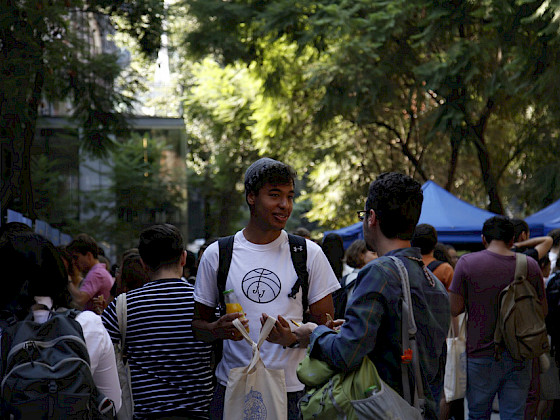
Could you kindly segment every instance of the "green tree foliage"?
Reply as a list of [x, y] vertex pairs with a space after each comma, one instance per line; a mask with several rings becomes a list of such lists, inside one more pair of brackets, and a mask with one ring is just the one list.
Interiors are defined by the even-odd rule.
[[61, 163], [56, 159], [51, 159], [45, 155], [37, 155], [32, 157], [31, 165], [33, 194], [35, 205], [36, 217], [44, 221], [57, 222], [57, 228], [61, 220], [68, 219], [70, 215], [77, 215], [79, 203], [77, 195], [70, 193], [67, 189], [67, 184], [65, 178], [59, 170]]
[[230, 234], [235, 227], [233, 224], [242, 217], [240, 210], [244, 205], [243, 186], [243, 175], [246, 168], [258, 156], [252, 141], [251, 133], [253, 105], [259, 86], [258, 82], [251, 78], [247, 69], [237, 66], [222, 68], [210, 60], [206, 60], [193, 68], [194, 83], [190, 87], [185, 104], [189, 151], [188, 165], [192, 172], [190, 187], [195, 189], [201, 196], [204, 206], [205, 233], [206, 237]]
[[11, 205], [31, 217], [35, 216], [30, 170], [31, 150], [41, 103], [44, 99], [52, 103], [60, 100], [63, 106], [68, 106], [73, 117], [82, 128], [81, 137], [84, 149], [99, 155], [107, 152], [113, 146], [112, 135], [127, 126], [122, 112], [130, 106], [132, 98], [115, 89], [115, 82], [121, 71], [116, 52], [101, 52], [96, 38], [102, 29], [108, 31], [109, 22], [138, 39], [144, 53], [153, 56], [159, 47], [163, 14], [163, 0], [134, 1], [76, 0], [53, 1], [33, 0], [18, 1], [2, 0], [0, 10], [0, 141], [4, 145], [4, 154], [9, 156], [9, 176], [3, 180], [1, 192], [2, 208]]
[[95, 232], [100, 239], [116, 245], [118, 254], [129, 248], [137, 246], [137, 241], [141, 230], [155, 223], [162, 223], [168, 221], [179, 222], [179, 210], [186, 199], [184, 185], [186, 175], [183, 170], [169, 164], [171, 150], [162, 143], [147, 136], [142, 137], [135, 134], [128, 139], [118, 143], [109, 154], [110, 170], [105, 174], [111, 181], [110, 188], [93, 191], [81, 197], [83, 208], [91, 209], [94, 217], [72, 227], [76, 231]]
[[[278, 140], [294, 126], [297, 133], [287, 147], [300, 151], [302, 142], [317, 150], [305, 155], [317, 184], [313, 188], [315, 206], [325, 196], [317, 215], [322, 220], [342, 202], [355, 203], [345, 185], [354, 176], [359, 179], [349, 186], [365, 185], [379, 171], [398, 169], [423, 180], [434, 178], [451, 190], [498, 213], [504, 212], [500, 186], [523, 183], [528, 177], [524, 170], [534, 169], [551, 154], [538, 146], [540, 127], [556, 140], [557, 132], [549, 129], [554, 123], [553, 112], [559, 99], [551, 87], [558, 83], [558, 1], [467, 1], [383, 0], [294, 2], [289, 0], [264, 2], [249, 0], [226, 2], [215, 0], [198, 1], [184, 0], [196, 22], [186, 39], [190, 50], [196, 57], [211, 54], [224, 63], [242, 61], [253, 67], [262, 79], [265, 92], [273, 101], [269, 108], [291, 104], [272, 138]], [[297, 121], [312, 123], [317, 128], [303, 131]], [[267, 123], [256, 122], [260, 128], [275, 126], [270, 117]], [[280, 49], [286, 45], [295, 47], [295, 54]], [[293, 78], [298, 71], [302, 78]]]

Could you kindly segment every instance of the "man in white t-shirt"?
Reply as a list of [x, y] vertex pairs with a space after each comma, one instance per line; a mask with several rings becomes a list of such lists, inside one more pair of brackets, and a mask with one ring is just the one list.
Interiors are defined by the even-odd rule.
[[[268, 158], [262, 158], [252, 164], [245, 174], [245, 192], [251, 215], [248, 225], [235, 235], [231, 262], [224, 290], [233, 289], [236, 298], [243, 308], [247, 320], [241, 320], [249, 328], [251, 338], [256, 342], [262, 325], [268, 314], [277, 318], [277, 322], [268, 339], [261, 347], [261, 355], [267, 368], [284, 369], [288, 396], [288, 419], [299, 419], [297, 401], [303, 394], [304, 385], [297, 379], [296, 370], [298, 364], [305, 355], [305, 348], [300, 348], [292, 329], [303, 320], [302, 290], [298, 292], [295, 299], [288, 297], [297, 277], [291, 258], [288, 236], [284, 229], [293, 207], [295, 173], [288, 165]], [[233, 325], [233, 320], [244, 315], [240, 313], [227, 314], [216, 320], [214, 314], [220, 300], [217, 282], [219, 259], [219, 245], [216, 241], [206, 249], [200, 262], [195, 285], [195, 319], [192, 324], [193, 330], [199, 339], [209, 342], [223, 340], [223, 356], [216, 369], [217, 384], [210, 410], [210, 419], [222, 419], [225, 389], [230, 368], [247, 366], [251, 358], [251, 349]], [[325, 325], [328, 315], [332, 316], [334, 311], [331, 293], [340, 287], [338, 282], [321, 248], [311, 241], [306, 240], [307, 254], [309, 321]]]

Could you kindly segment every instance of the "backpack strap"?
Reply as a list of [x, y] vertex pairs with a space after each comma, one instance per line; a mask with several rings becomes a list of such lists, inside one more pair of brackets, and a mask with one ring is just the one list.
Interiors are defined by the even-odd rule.
[[292, 262], [297, 275], [297, 279], [291, 290], [290, 294], [288, 296], [294, 299], [301, 286], [302, 292], [302, 302], [304, 315], [308, 308], [309, 275], [307, 269], [307, 252], [306, 239], [300, 236], [288, 234], [289, 243]]
[[[506, 347], [504, 339], [503, 323], [503, 319], [501, 315], [502, 305], [502, 298], [506, 289], [504, 289], [499, 293], [498, 302], [498, 314], [494, 334], [494, 357], [497, 361], [501, 360], [502, 354]], [[516, 261], [515, 272], [511, 284], [515, 282], [523, 282], [527, 276], [527, 255], [517, 252], [515, 253]]]
[[223, 293], [225, 289], [228, 274], [231, 263], [234, 243], [234, 235], [226, 237], [218, 238], [219, 252], [219, 263], [217, 277], [217, 283], [219, 298], [220, 314], [224, 316], [226, 308], [225, 301]]
[[65, 313], [66, 316], [71, 319], [76, 320], [76, 317], [82, 312], [76, 309], [68, 309]]
[[527, 275], [527, 255], [526, 255], [522, 253], [516, 253], [516, 266], [515, 270], [514, 281], [523, 281], [526, 279]]
[[353, 286], [357, 279], [358, 273], [358, 272], [353, 271], [341, 278], [341, 287], [344, 288], [348, 288]]
[[[422, 375], [419, 360], [419, 356], [416, 335], [417, 329], [414, 316], [412, 298], [411, 300], [410, 286], [408, 273], [402, 261], [396, 257], [390, 256], [397, 267], [401, 281], [403, 298], [401, 324], [402, 336], [402, 345], [404, 352], [401, 366], [403, 389], [405, 400], [422, 412], [424, 414], [425, 400]], [[409, 385], [408, 368], [407, 364], [410, 360], [406, 352], [412, 352], [412, 361], [415, 386], [413, 399], [411, 396], [411, 391]]]
[[427, 267], [428, 269], [433, 272], [435, 270], [441, 265], [444, 263], [443, 261], [435, 260], [431, 262], [427, 265]]
[[121, 347], [124, 351], [126, 341], [127, 319], [127, 298], [126, 293], [121, 293], [118, 297], [116, 301], [116, 313], [119, 330], [120, 334], [121, 342]]
[[[308, 307], [308, 298], [309, 280], [307, 268], [307, 248], [305, 238], [296, 235], [288, 234], [289, 245], [292, 262], [297, 275], [297, 279], [288, 296], [295, 299], [295, 297], [300, 288], [302, 289], [302, 300], [304, 314]], [[225, 303], [223, 293], [225, 289], [228, 274], [231, 263], [234, 241], [234, 235], [226, 237], [218, 239], [219, 251], [219, 263], [217, 275], [217, 282], [220, 305], [220, 313], [225, 315]]]

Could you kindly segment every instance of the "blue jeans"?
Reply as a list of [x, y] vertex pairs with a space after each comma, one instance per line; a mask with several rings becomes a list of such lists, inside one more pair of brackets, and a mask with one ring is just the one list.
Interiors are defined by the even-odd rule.
[[498, 393], [500, 416], [500, 420], [523, 420], [524, 412], [531, 376], [531, 361], [516, 361], [512, 359], [508, 352], [503, 352], [501, 361], [496, 361], [493, 357], [467, 358], [467, 389], [466, 396], [468, 404], [469, 420], [490, 420], [493, 399]]
[[[210, 420], [225, 420], [223, 414], [224, 404], [224, 400], [226, 388], [222, 385], [218, 383], [215, 388], [213, 398], [210, 405]], [[304, 396], [304, 391], [300, 391], [296, 392], [287, 392], [288, 406], [288, 420], [296, 420], [300, 419], [299, 408], [298, 410], [297, 402]]]

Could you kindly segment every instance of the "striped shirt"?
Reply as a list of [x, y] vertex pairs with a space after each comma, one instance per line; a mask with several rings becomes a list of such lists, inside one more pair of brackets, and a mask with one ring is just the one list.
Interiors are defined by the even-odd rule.
[[[207, 418], [212, 392], [212, 373], [210, 365], [212, 346], [196, 340], [191, 329], [194, 312], [194, 288], [183, 279], [163, 279], [147, 283], [142, 287], [127, 293], [127, 324], [126, 341], [135, 410], [135, 418], [142, 418], [149, 414], [174, 412], [187, 410], [192, 417]], [[102, 316], [103, 322], [113, 342], [120, 342], [120, 336], [116, 314], [116, 303], [117, 297], [106, 309]]]

